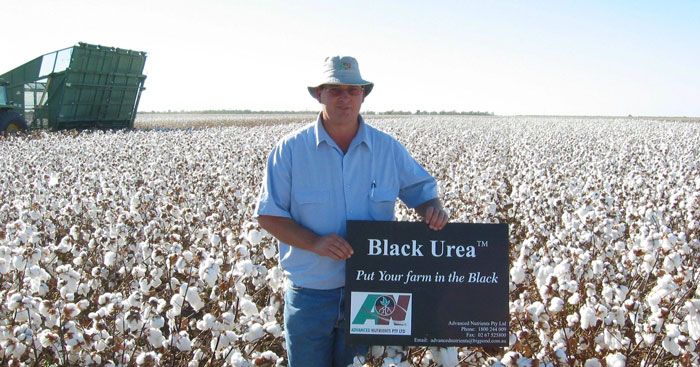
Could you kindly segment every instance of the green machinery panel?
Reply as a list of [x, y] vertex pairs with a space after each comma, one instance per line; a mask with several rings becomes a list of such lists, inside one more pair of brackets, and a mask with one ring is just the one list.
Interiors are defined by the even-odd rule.
[[70, 129], [95, 128], [132, 128], [146, 76], [143, 73], [146, 56], [144, 52], [80, 43], [78, 45], [41, 56], [0, 76], [8, 82], [8, 99], [16, 105], [32, 128]]

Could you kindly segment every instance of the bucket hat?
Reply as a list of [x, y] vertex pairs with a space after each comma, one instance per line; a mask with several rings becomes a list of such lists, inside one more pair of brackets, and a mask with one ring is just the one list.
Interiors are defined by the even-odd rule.
[[332, 56], [325, 58], [320, 76], [317, 79], [315, 83], [308, 87], [308, 91], [315, 100], [317, 98], [316, 89], [322, 85], [356, 85], [364, 87], [364, 95], [367, 96], [371, 91], [373, 87], [373, 83], [365, 80], [361, 77], [357, 60], [350, 56]]

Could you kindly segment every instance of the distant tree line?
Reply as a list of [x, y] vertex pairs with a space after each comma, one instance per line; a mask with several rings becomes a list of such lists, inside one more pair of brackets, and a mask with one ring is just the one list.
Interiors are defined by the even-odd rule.
[[319, 111], [278, 111], [256, 110], [252, 110], [246, 109], [242, 110], [234, 109], [236, 110], [223, 109], [218, 110], [183, 110], [175, 111], [171, 110], [163, 111], [159, 111], [141, 112], [139, 113], [180, 114], [317, 114]]
[[369, 115], [385, 114], [388, 115], [469, 115], [488, 116], [492, 116], [495, 114], [493, 112], [471, 111], [457, 111], [453, 110], [449, 111], [428, 111], [416, 110], [415, 112], [398, 110], [399, 111], [392, 110], [382, 112], [366, 111], [362, 114]]
[[[234, 109], [236, 110], [221, 109], [219, 110], [199, 110], [189, 111], [183, 110], [175, 111], [171, 110], [163, 111], [145, 111], [139, 113], [154, 113], [177, 114], [182, 114], [186, 113], [191, 114], [317, 114], [319, 111], [280, 111], [252, 110], [246, 109], [242, 110]], [[488, 116], [493, 116], [494, 112], [470, 111], [428, 111], [416, 110], [415, 112], [398, 110], [390, 110], [382, 112], [376, 111], [365, 111], [361, 113], [364, 115], [465, 115]]]

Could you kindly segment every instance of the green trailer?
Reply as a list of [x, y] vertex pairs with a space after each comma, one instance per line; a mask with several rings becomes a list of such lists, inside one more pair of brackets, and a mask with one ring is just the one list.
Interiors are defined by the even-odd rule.
[[43, 55], [0, 76], [0, 100], [0, 120], [0, 132], [16, 130], [18, 126], [31, 129], [50, 129], [54, 130], [95, 128], [106, 129], [132, 128], [146, 77], [143, 73], [146, 57], [145, 52], [81, 43], [74, 46]]

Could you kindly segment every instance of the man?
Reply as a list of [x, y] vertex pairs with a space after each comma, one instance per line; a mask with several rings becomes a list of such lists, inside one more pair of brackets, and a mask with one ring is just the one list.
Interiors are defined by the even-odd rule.
[[372, 91], [373, 83], [362, 79], [355, 58], [335, 56], [325, 59], [321, 77], [308, 91], [323, 106], [316, 122], [282, 138], [270, 153], [256, 213], [259, 225], [279, 240], [280, 262], [291, 284], [286, 293], [284, 313], [288, 359], [290, 367], [323, 366], [348, 366], [355, 355], [366, 353], [367, 347], [345, 346], [343, 318], [345, 273], [345, 260], [353, 254], [352, 246], [343, 238], [346, 233], [346, 220], [394, 220], [394, 204], [398, 198], [417, 211], [432, 230], [441, 230], [449, 219], [437, 195], [436, 181], [409, 154], [403, 146], [393, 138], [365, 123], [359, 112], [365, 97]]

